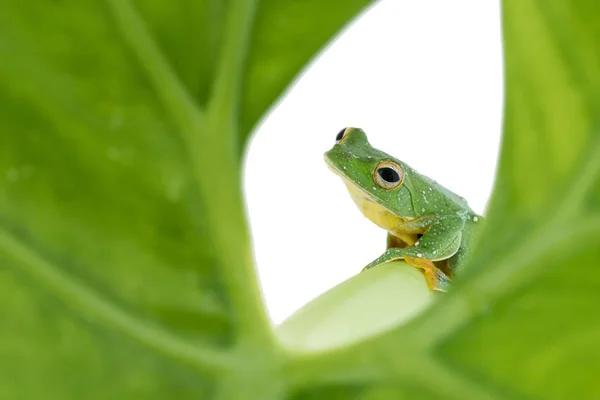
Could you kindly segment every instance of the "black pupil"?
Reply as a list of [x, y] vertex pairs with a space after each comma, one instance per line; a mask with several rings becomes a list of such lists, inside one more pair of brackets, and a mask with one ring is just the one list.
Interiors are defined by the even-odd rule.
[[335, 140], [338, 141], [340, 141], [343, 137], [344, 133], [346, 129], [347, 128], [343, 128], [337, 135]]
[[383, 167], [378, 170], [378, 173], [381, 178], [385, 181], [389, 183], [396, 183], [400, 181], [400, 177], [397, 171], [389, 167]]

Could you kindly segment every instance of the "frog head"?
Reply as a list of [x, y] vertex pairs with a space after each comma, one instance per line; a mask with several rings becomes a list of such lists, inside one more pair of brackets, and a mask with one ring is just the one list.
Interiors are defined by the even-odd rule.
[[371, 146], [363, 129], [349, 127], [341, 130], [337, 135], [335, 144], [332, 149], [325, 153], [325, 161], [332, 171], [341, 177], [348, 189], [354, 201], [365, 216], [381, 227], [391, 232], [403, 221], [416, 217], [411, 199], [412, 191], [411, 175], [412, 170], [405, 164], [391, 156]]

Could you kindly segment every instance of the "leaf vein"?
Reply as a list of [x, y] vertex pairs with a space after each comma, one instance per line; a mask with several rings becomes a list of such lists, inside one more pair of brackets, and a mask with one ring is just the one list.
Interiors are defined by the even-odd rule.
[[204, 133], [204, 116], [190, 94], [182, 84], [149, 32], [142, 19], [129, 0], [106, 0], [112, 14], [123, 37], [147, 74], [151, 83], [154, 87], [162, 102], [181, 131], [184, 141], [189, 145], [194, 144], [196, 136]]
[[[415, 342], [427, 347], [431, 347], [435, 345], [465, 324], [475, 316], [486, 306], [531, 282], [540, 272], [542, 268], [547, 268], [546, 264], [538, 262], [527, 268], [523, 268], [532, 260], [543, 258], [566, 243], [572, 243], [572, 248], [589, 245], [591, 239], [600, 234], [600, 215], [595, 215], [588, 218], [572, 221], [566, 229], [563, 225], [558, 226], [554, 220], [543, 226], [527, 240], [523, 241], [504, 257], [480, 272], [475, 274], [461, 286], [461, 290], [449, 294], [444, 301], [410, 325], [405, 328], [407, 333]], [[498, 268], [501, 264], [505, 268]]]
[[133, 316], [93, 291], [84, 287], [72, 277], [65, 273], [57, 266], [45, 259], [4, 229], [0, 229], [0, 250], [22, 266], [26, 273], [41, 285], [46, 287], [61, 300], [107, 327], [123, 333], [129, 336], [147, 347], [178, 361], [189, 364], [206, 373], [214, 374], [230, 367], [231, 361], [226, 354], [197, 347], [190, 344], [166, 331], [141, 320]]

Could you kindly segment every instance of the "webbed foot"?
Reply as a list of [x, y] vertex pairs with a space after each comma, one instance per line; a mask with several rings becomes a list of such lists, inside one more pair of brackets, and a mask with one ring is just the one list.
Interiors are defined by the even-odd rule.
[[[430, 290], [446, 292], [451, 282], [451, 280], [446, 274], [436, 267], [434, 263], [429, 259], [406, 256], [402, 257], [407, 264], [413, 267], [423, 269], [426, 281]], [[367, 270], [386, 263], [399, 259], [400, 258], [392, 259], [383, 259], [380, 257], [369, 264], [360, 271], [363, 272]]]

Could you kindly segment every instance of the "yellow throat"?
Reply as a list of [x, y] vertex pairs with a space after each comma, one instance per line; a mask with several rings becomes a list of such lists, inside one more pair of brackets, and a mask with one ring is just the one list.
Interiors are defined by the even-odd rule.
[[410, 229], [407, 225], [413, 218], [400, 217], [394, 214], [384, 207], [377, 203], [364, 191], [348, 180], [344, 176], [342, 178], [353, 200], [363, 214], [367, 218], [381, 228], [405, 242], [409, 245], [413, 245], [418, 239], [417, 234], [424, 233], [420, 230]]

